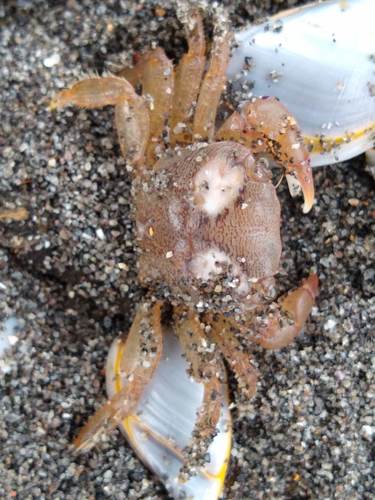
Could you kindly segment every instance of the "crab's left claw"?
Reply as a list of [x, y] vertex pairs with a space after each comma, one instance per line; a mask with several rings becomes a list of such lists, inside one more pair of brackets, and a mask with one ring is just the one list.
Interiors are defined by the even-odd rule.
[[296, 336], [300, 334], [309, 315], [314, 305], [319, 292], [319, 281], [316, 274], [312, 273], [298, 288], [293, 290], [282, 298], [272, 316], [268, 319], [266, 327], [261, 330], [258, 336], [255, 340], [262, 346], [267, 349], [278, 349], [286, 346], [293, 341]]

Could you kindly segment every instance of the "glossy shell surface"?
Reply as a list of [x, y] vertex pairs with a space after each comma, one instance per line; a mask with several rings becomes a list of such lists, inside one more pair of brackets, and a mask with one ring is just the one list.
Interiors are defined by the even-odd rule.
[[365, 151], [373, 145], [375, 133], [375, 2], [371, 0], [334, 0], [313, 4], [284, 12], [259, 25], [252, 26], [236, 34], [236, 45], [228, 70], [228, 75], [231, 80], [245, 83], [249, 95], [260, 96], [270, 95], [278, 97], [298, 120], [306, 141], [312, 146], [312, 164], [318, 166], [348, 159]]
[[[171, 330], [165, 329], [163, 341], [163, 355], [160, 363], [138, 406], [136, 414], [129, 416], [123, 420], [121, 428], [133, 448], [142, 461], [162, 480], [170, 494], [175, 498], [189, 498], [198, 500], [213, 500], [219, 497], [223, 488], [231, 447], [231, 420], [228, 404], [227, 384], [223, 384], [224, 403], [216, 434], [208, 450], [210, 459], [204, 469], [196, 472], [185, 482], [180, 480], [179, 473], [183, 463], [182, 451], [189, 443], [196, 419], [196, 414], [200, 407], [203, 397], [203, 386], [192, 380], [187, 373], [187, 363], [183, 357], [178, 339]], [[106, 383], [108, 397], [112, 397], [123, 385], [120, 368], [124, 344], [120, 339], [114, 341], [109, 353], [106, 369]]]

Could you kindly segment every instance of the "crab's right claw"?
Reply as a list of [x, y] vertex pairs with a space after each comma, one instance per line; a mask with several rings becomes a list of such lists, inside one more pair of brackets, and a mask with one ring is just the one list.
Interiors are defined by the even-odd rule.
[[304, 198], [303, 212], [307, 213], [311, 208], [314, 202], [314, 188], [309, 154], [296, 121], [281, 102], [273, 97], [263, 97], [246, 102], [239, 110], [230, 115], [218, 131], [216, 135], [216, 140], [230, 140], [243, 143], [249, 147], [254, 154], [270, 154], [275, 161], [284, 168], [291, 194], [295, 196], [302, 191]]
[[73, 443], [76, 452], [83, 452], [89, 450], [97, 441], [102, 434], [110, 431], [122, 423], [124, 419], [134, 412], [158, 365], [162, 354], [161, 306], [160, 302], [153, 304], [146, 302], [141, 304], [125, 341], [116, 341], [121, 347], [121, 361], [123, 365], [119, 364], [118, 369], [121, 376], [121, 388], [109, 395], [109, 400], [91, 417], [75, 439]]
[[308, 213], [311, 209], [314, 203], [315, 193], [311, 166], [309, 158], [307, 154], [304, 159], [289, 169], [286, 170], [286, 177], [290, 193], [293, 196], [297, 195], [301, 190], [304, 198], [303, 213]]
[[[310, 211], [314, 202], [314, 188], [310, 156], [306, 145], [304, 142], [298, 123], [283, 104], [277, 99], [273, 97], [269, 97], [256, 100], [247, 111], [248, 114], [250, 109], [255, 118], [261, 125], [255, 124], [255, 127], [263, 132], [265, 139], [265, 143], [278, 163], [284, 167], [291, 195], [294, 196], [302, 191], [304, 199], [303, 212], [306, 213]], [[252, 115], [251, 118], [246, 117], [248, 122], [255, 119]]]

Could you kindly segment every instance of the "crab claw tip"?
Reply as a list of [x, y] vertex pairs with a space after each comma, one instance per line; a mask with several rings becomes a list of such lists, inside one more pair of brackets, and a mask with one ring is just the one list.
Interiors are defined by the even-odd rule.
[[304, 202], [303, 207], [302, 209], [305, 214], [309, 212], [311, 209], [314, 203], [314, 186], [312, 180], [311, 181], [311, 182], [304, 184], [306, 185], [301, 185], [302, 190], [304, 198]]
[[317, 274], [316, 273], [312, 273], [304, 280], [303, 285], [302, 285], [304, 289], [307, 289], [315, 301], [315, 299], [319, 293], [319, 279]]
[[288, 180], [289, 189], [293, 197], [296, 193], [296, 187], [298, 188], [297, 191], [301, 190], [304, 198], [303, 213], [308, 213], [311, 209], [314, 203], [314, 199], [315, 195], [314, 190], [314, 185], [311, 166], [309, 160], [305, 160], [297, 165], [287, 176]]

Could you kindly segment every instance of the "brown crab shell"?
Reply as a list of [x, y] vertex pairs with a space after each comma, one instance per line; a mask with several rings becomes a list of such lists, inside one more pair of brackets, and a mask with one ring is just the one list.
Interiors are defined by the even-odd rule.
[[147, 286], [167, 285], [174, 295], [191, 297], [194, 302], [200, 300], [219, 285], [225, 291], [230, 287], [231, 293], [240, 303], [247, 299], [254, 283], [265, 278], [273, 276], [278, 270], [281, 251], [280, 226], [280, 207], [269, 171], [262, 163], [255, 160], [249, 149], [235, 142], [220, 142], [207, 145], [195, 145], [193, 150], [181, 150], [178, 155], [157, 161], [152, 173], [138, 184], [135, 196], [137, 235], [140, 253], [139, 264], [140, 281]]

